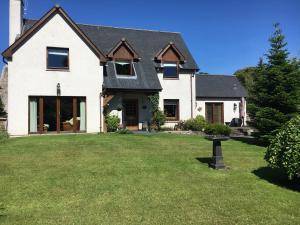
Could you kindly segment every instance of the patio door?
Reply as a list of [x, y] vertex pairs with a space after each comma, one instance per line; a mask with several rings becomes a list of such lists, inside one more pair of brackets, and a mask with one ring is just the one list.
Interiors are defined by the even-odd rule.
[[123, 100], [124, 112], [124, 121], [127, 129], [132, 130], [138, 130], [138, 100], [136, 99], [125, 99], [127, 100]]
[[223, 124], [224, 122], [224, 116], [223, 103], [206, 103], [205, 106], [206, 120], [210, 123], [219, 123]]
[[54, 96], [29, 96], [29, 133], [65, 132], [86, 132], [86, 101], [85, 97]]

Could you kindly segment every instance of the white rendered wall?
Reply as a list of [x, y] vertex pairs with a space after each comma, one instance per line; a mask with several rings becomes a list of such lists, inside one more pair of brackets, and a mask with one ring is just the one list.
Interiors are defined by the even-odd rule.
[[[204, 98], [198, 99], [197, 97], [196, 106], [196, 115], [201, 115], [205, 117], [206, 108], [205, 107], [205, 103], [208, 103], [212, 102], [217, 103], [223, 103], [224, 105], [224, 123], [229, 122], [234, 118], [239, 118], [239, 108], [240, 98], [236, 98], [224, 99], [220, 98], [208, 99], [202, 99]], [[237, 106], [236, 110], [234, 112], [234, 104], [238, 105]]]
[[[13, 54], [13, 60], [9, 62], [8, 91], [8, 132], [12, 135], [24, 135], [28, 134], [28, 96], [56, 96], [56, 90], [57, 82], [61, 84], [61, 96], [85, 96], [87, 105], [87, 132], [100, 132], [100, 105], [99, 96], [102, 89], [103, 77], [103, 69], [100, 65], [99, 60], [86, 44], [82, 40], [69, 26], [58, 13], [43, 27], [21, 47]], [[46, 66], [46, 47], [60, 47], [69, 48], [70, 66], [69, 72], [53, 71], [47, 71]]]
[[[192, 76], [192, 74], [179, 74], [179, 79], [164, 79], [162, 73], [157, 73], [163, 90], [159, 93], [160, 97], [160, 101], [159, 105], [162, 111], [164, 108], [163, 103], [165, 99], [179, 99], [179, 120], [186, 120], [190, 118], [195, 116], [195, 110], [194, 112], [195, 102], [195, 76]], [[178, 123], [178, 121], [171, 122], [167, 121], [165, 125], [167, 127], [172, 127]], [[190, 83], [192, 78], [192, 84]], [[191, 86], [192, 88], [192, 94], [191, 91]], [[190, 102], [192, 98], [192, 103]], [[193, 111], [192, 109], [193, 106]]]

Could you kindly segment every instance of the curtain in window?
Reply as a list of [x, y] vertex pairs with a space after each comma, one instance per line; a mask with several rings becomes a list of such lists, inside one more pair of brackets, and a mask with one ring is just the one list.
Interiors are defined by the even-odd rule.
[[83, 100], [81, 100], [80, 103], [80, 131], [85, 131], [86, 129], [86, 102]]
[[30, 106], [30, 132], [35, 133], [33, 132], [37, 132], [37, 99], [33, 98], [35, 99], [30, 99], [29, 108]]

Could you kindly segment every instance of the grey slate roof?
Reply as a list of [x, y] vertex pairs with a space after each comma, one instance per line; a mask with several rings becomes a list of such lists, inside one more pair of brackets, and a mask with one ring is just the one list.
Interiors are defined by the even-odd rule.
[[[161, 90], [161, 86], [155, 68], [157, 65], [153, 60], [156, 54], [169, 43], [173, 42], [180, 52], [185, 56], [186, 60], [182, 68], [187, 69], [197, 70], [198, 67], [182, 38], [180, 33], [154, 31], [112, 27], [77, 24], [79, 27], [97, 47], [101, 51], [106, 55], [124, 37], [137, 53], [141, 59], [135, 66], [137, 70], [137, 80], [120, 79], [116, 78], [112, 65], [108, 64], [107, 67], [107, 76], [104, 80], [104, 88], [129, 89], [144, 89]], [[24, 30], [29, 29], [36, 21], [34, 20], [24, 20]]]
[[233, 97], [231, 98], [238, 97], [247, 97], [247, 92], [246, 90], [239, 81], [236, 76], [214, 75], [196, 75], [196, 97], [217, 97], [224, 98]]

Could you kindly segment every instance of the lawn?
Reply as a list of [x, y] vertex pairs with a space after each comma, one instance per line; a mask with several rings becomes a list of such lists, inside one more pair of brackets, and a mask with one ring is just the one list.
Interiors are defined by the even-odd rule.
[[216, 171], [207, 167], [208, 158], [211, 154], [211, 142], [200, 137], [166, 134], [144, 135], [128, 135], [106, 134], [104, 135], [82, 135], [40, 136], [12, 139], [0, 145], [0, 224], [28, 225], [71, 224], [93, 225], [98, 224], [116, 225], [137, 224], [155, 225], [218, 224], [259, 224], [266, 225], [277, 224], [284, 225], [300, 223], [300, 187], [285, 181], [280, 172], [267, 168], [263, 157], [265, 149], [259, 146], [232, 140], [222, 143], [227, 170]]

